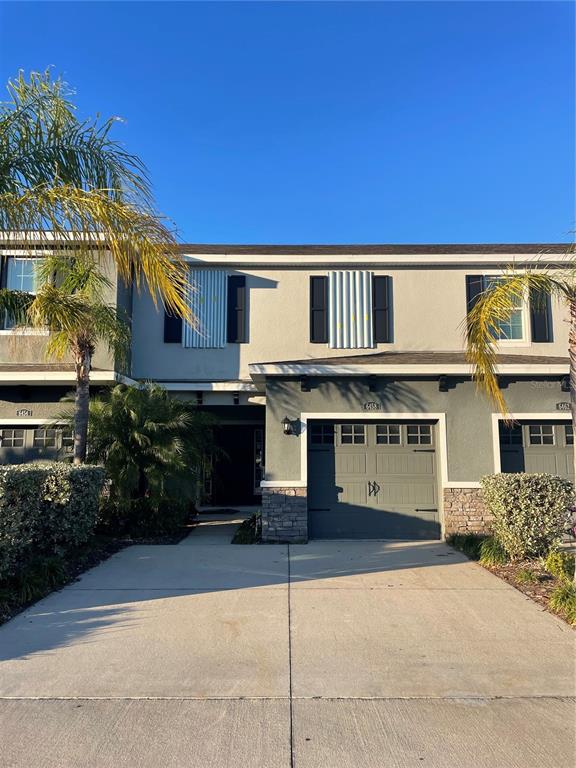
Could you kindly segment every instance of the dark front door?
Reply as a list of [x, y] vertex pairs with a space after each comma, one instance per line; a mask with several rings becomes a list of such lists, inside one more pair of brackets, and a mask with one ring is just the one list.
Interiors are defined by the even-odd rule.
[[309, 487], [308, 491], [309, 530], [311, 538], [364, 538], [432, 539], [440, 536], [436, 466], [435, 428], [433, 423], [372, 422], [312, 422], [309, 427]]
[[216, 460], [211, 481], [211, 504], [216, 505], [251, 505], [260, 503], [261, 493], [259, 486], [263, 468], [264, 447], [263, 442], [263, 425], [242, 424], [240, 425], [223, 425], [217, 429], [217, 443], [221, 453]]

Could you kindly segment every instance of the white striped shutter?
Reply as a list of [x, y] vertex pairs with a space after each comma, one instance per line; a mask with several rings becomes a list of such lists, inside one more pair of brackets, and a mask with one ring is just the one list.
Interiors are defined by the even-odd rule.
[[374, 347], [373, 336], [372, 305], [372, 271], [355, 270], [353, 271], [330, 271], [329, 276], [329, 346], [333, 348], [354, 349]]
[[190, 288], [188, 301], [193, 314], [197, 321], [196, 330], [187, 323], [184, 324], [183, 346], [189, 348], [224, 348], [226, 344], [227, 310], [227, 274], [224, 270], [212, 269], [191, 269], [189, 273]]

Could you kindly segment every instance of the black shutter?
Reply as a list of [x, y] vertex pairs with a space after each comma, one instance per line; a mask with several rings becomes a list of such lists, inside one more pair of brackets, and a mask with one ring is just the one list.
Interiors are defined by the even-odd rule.
[[164, 316], [164, 343], [181, 343], [182, 339], [182, 318], [171, 314], [168, 310], [165, 309]]
[[245, 275], [234, 275], [228, 277], [227, 300], [227, 343], [245, 343], [247, 340], [246, 325], [246, 280]]
[[484, 290], [484, 277], [481, 275], [466, 275], [466, 290], [467, 312], [471, 311], [477, 302], [479, 296]]
[[373, 330], [375, 343], [391, 343], [393, 339], [392, 328], [392, 278], [388, 276], [375, 276], [373, 279]]
[[553, 341], [553, 336], [550, 294], [533, 288], [530, 292], [530, 305], [531, 333], [532, 341], [536, 343], [544, 343]]
[[310, 341], [313, 343], [327, 343], [328, 339], [328, 278], [325, 276], [315, 276], [310, 278]]

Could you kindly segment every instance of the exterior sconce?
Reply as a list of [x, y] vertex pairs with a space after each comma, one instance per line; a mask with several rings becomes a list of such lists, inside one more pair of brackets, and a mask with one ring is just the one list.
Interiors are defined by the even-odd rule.
[[438, 380], [438, 388], [440, 392], [448, 392], [449, 386], [448, 378], [445, 376], [440, 376]]
[[240, 394], [237, 392], [236, 391], [233, 395], [233, 404], [235, 405], [239, 405], [240, 401]]
[[561, 380], [561, 391], [564, 392], [570, 392], [570, 377], [568, 376], [564, 376]]
[[294, 422], [286, 416], [281, 422], [283, 430], [284, 435], [289, 435], [293, 434], [294, 426]]

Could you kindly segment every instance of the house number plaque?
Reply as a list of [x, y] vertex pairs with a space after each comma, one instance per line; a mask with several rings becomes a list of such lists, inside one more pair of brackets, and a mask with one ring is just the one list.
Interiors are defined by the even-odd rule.
[[16, 416], [21, 417], [30, 417], [33, 415], [33, 411], [31, 409], [27, 409], [23, 408], [25, 409], [18, 409], [16, 412]]
[[382, 404], [374, 401], [368, 401], [370, 402], [365, 402], [363, 405], [363, 409], [366, 411], [377, 411], [382, 410]]
[[561, 411], [570, 411], [570, 403], [568, 402], [559, 402], [557, 403], [556, 404], [556, 410]]

